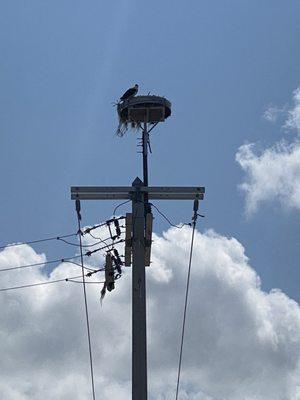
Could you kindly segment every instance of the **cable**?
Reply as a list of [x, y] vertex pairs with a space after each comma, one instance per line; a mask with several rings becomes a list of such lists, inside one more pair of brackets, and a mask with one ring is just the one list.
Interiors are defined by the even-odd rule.
[[92, 233], [88, 232], [89, 235], [93, 238], [97, 240], [101, 240], [99, 241], [102, 242], [107, 245], [107, 242], [106, 241], [107, 239], [102, 239], [99, 237], [94, 236]]
[[[125, 217], [123, 216], [116, 218], [115, 217], [112, 219], [106, 221], [100, 224], [95, 225], [89, 228], [86, 228], [83, 232], [83, 234], [88, 233], [92, 230], [96, 229], [100, 227], [107, 226], [115, 220], [125, 219]], [[127, 200], [130, 201], [132, 200]], [[121, 207], [121, 204], [120, 205]]]
[[72, 257], [59, 259], [48, 261], [37, 263], [29, 264], [20, 266], [5, 268], [0, 269], [0, 273], [1, 272], [12, 270], [27, 268], [32, 267], [45, 265], [60, 262], [68, 262], [68, 261], [76, 258], [80, 258], [80, 256], [74, 256]]
[[[99, 238], [98, 239], [99, 241], [95, 243], [88, 245], [83, 245], [82, 243], [82, 247], [86, 248], [95, 246], [101, 243], [102, 242], [106, 244], [108, 246], [105, 241], [111, 239], [111, 237], [108, 237], [104, 239], [103, 240]], [[63, 239], [58, 239], [69, 245], [77, 247], [80, 247], [80, 245], [75, 243], [70, 242]], [[86, 232], [89, 234], [93, 237], [90, 233], [91, 232]], [[124, 233], [123, 231], [122, 233]]]
[[198, 217], [197, 211], [198, 211], [199, 204], [199, 200], [197, 197], [194, 202], [194, 209], [193, 207], [194, 214], [192, 218], [192, 235], [190, 251], [189, 260], [188, 271], [186, 288], [183, 319], [182, 330], [180, 349], [179, 358], [178, 374], [177, 378], [176, 395], [175, 399], [177, 400], [178, 398], [179, 385], [180, 381], [181, 368], [182, 360], [183, 346], [184, 340], [185, 326], [186, 318], [187, 306], [189, 289], [190, 275], [191, 270], [192, 258], [194, 242], [194, 237], [197, 219]]
[[[83, 268], [91, 272], [97, 272], [102, 270], [100, 269], [95, 270], [94, 268], [92, 268], [84, 266]], [[64, 260], [65, 263], [70, 263], [80, 267], [82, 267], [82, 265], [78, 263], [72, 261], [68, 261]]]
[[182, 223], [180, 226], [178, 225], [173, 224], [166, 215], [159, 210], [159, 208], [152, 203], [149, 203], [151, 206], [155, 208], [158, 212], [171, 226], [176, 228], [181, 229], [185, 226], [191, 226], [191, 224], [189, 223]]
[[[67, 241], [62, 239], [78, 236], [76, 235], [79, 233], [71, 233], [73, 234], [68, 234], [59, 236], [55, 236], [36, 240], [22, 242], [3, 245], [0, 246], [0, 250], [9, 247], [14, 247], [18, 246], [34, 244], [43, 242], [56, 240], [61, 241], [67, 244], [80, 247], [79, 246], [79, 245]], [[91, 228], [87, 228], [83, 233], [90, 233], [90, 230], [95, 229], [99, 227], [106, 226], [108, 222], [104, 222], [104, 223], [96, 225]], [[100, 241], [104, 241], [108, 239], [103, 239], [99, 238]], [[83, 245], [83, 247], [89, 247], [89, 245]], [[121, 217], [117, 219], [119, 220], [120, 219], [124, 219], [124, 217]], [[90, 246], [97, 245], [95, 244], [94, 244]], [[121, 206], [121, 204], [118, 206], [117, 207]]]
[[44, 285], [52, 284], [65, 281], [68, 282], [68, 281], [72, 282], [72, 279], [77, 279], [81, 278], [81, 274], [80, 276], [77, 276], [69, 278], [59, 279], [46, 282], [35, 283], [26, 285], [17, 286], [5, 288], [0, 289], [0, 292], [6, 291], [19, 289], [32, 287]]
[[3, 249], [7, 247], [13, 247], [17, 246], [33, 244], [43, 242], [55, 240], [61, 240], [62, 238], [66, 238], [70, 237], [75, 236], [78, 234], [76, 233], [72, 233], [74, 234], [70, 234], [61, 236], [51, 237], [43, 239], [30, 241], [17, 243], [13, 244], [9, 244], [0, 246], [0, 249]]
[[84, 270], [83, 265], [83, 259], [82, 242], [81, 227], [80, 200], [76, 198], [76, 208], [78, 224], [78, 232], [80, 247], [80, 255], [82, 270], [82, 280], [84, 297], [85, 309], [86, 320], [87, 330], [88, 341], [89, 353], [90, 365], [91, 381], [93, 400], [95, 400], [95, 390], [94, 379], [93, 364], [92, 351], [91, 342], [90, 329], [89, 320], [88, 307], [86, 290], [86, 286]]
[[90, 271], [85, 275], [88, 277], [90, 277], [94, 274], [98, 272], [100, 272], [105, 271], [105, 267], [95, 270]]
[[[81, 258], [81, 254], [76, 256], [53, 260], [37, 263], [13, 267], [4, 268], [0, 269], [0, 273], [1, 272], [12, 270], [27, 268], [32, 267], [45, 265], [60, 262], [69, 262], [69, 261], [77, 258]], [[100, 248], [96, 249], [92, 251], [87, 251], [84, 255], [83, 253], [83, 257], [90, 256], [94, 253], [103, 250], [112, 246], [113, 245], [107, 245]], [[124, 242], [124, 240], [120, 240], [116, 242], [115, 243], [115, 244], [119, 243]], [[84, 267], [82, 268], [87, 268], [88, 270], [88, 267]]]
[[117, 209], [123, 205], [128, 204], [126, 203], [131, 202], [131, 198], [130, 200], [125, 201], [119, 204], [114, 208], [113, 215], [115, 215]]
[[[15, 243], [3, 245], [0, 246], [0, 250], [9, 247], [14, 247], [18, 246], [34, 244], [44, 242], [56, 240], [63, 241], [64, 243], [80, 247], [76, 244], [73, 244], [67, 241], [63, 240], [63, 239], [77, 236], [78, 233], [71, 233], [73, 234], [68, 234], [59, 236], [55, 236], [46, 238], [29, 241], [19, 242], [21, 243]], [[107, 225], [107, 222], [101, 224], [93, 226], [92, 228], [88, 228], [82, 233], [89, 233], [89, 229], [90, 230]], [[83, 247], [88, 247], [87, 245], [83, 245]], [[125, 217], [121, 217], [117, 219], [121, 219]]]
[[65, 243], [66, 244], [77, 247], [79, 247], [79, 244], [73, 243], [60, 238], [57, 239]]
[[[106, 282], [104, 281], [94, 281], [90, 282], [85, 282], [85, 284], [102, 284]], [[76, 283], [81, 283], [82, 285], [83, 281], [80, 281], [69, 279], [68, 280], [69, 282]]]
[[93, 254], [106, 248], [112, 247], [117, 244], [125, 242], [125, 239], [121, 239], [117, 241], [114, 241], [112, 244], [101, 247], [103, 248], [94, 249], [96, 250], [86, 252], [85, 255], [89, 256]]
[[[74, 279], [78, 279], [82, 277], [82, 275], [78, 275], [80, 276], [69, 277], [71, 278], [65, 278], [43, 282], [30, 284], [18, 286], [11, 287], [5, 288], [0, 288], [0, 292], [14, 290], [18, 289], [27, 288], [38, 286], [46, 285], [51, 284], [62, 282], [81, 283], [82, 283], [82, 281], [78, 281]], [[96, 281], [98, 282], [92, 281], [94, 282], [86, 282], [86, 284], [101, 284], [105, 282], [103, 281]], [[97, 271], [94, 272], [98, 272], [98, 269]]]

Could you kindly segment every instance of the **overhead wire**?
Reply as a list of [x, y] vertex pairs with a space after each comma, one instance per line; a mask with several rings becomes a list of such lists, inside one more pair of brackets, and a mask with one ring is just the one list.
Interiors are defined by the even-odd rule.
[[125, 219], [125, 217], [123, 216], [121, 216], [117, 218], [115, 217], [104, 222], [99, 224], [97, 224], [91, 227], [84, 229], [83, 234], [88, 233], [92, 230], [96, 229], [100, 227], [107, 226], [115, 220]]
[[[52, 284], [62, 282], [81, 283], [83, 282], [81, 281], [75, 280], [81, 278], [82, 278], [82, 274], [77, 276], [63, 278], [55, 280], [52, 280], [44, 282], [40, 282], [29, 284], [4, 288], [0, 288], [0, 292], [8, 291], [13, 290], [27, 288]], [[105, 282], [103, 281], [94, 281], [90, 282], [86, 282], [86, 284], [102, 284]], [[101, 270], [97, 270], [96, 272], [100, 271]], [[88, 276], [87, 274], [84, 276]]]
[[84, 275], [83, 260], [82, 240], [81, 229], [81, 211], [80, 200], [78, 199], [77, 198], [75, 202], [76, 208], [78, 227], [78, 232], [80, 247], [80, 255], [82, 270], [82, 279], [84, 299], [86, 321], [88, 341], [89, 355], [90, 366], [91, 382], [93, 400], [95, 400], [95, 387], [94, 380], [93, 363], [92, 350], [91, 341], [90, 328], [89, 319], [88, 306], [86, 290], [85, 273]]
[[114, 216], [118, 208], [122, 206], [123, 205], [127, 204], [127, 203], [131, 202], [131, 199], [125, 201], [121, 203], [120, 203], [115, 207], [113, 211], [113, 214]]
[[[98, 272], [102, 270], [98, 269], [97, 270], [93, 268], [85, 266], [84, 265], [84, 269], [85, 269], [91, 272]], [[65, 261], [63, 262], [73, 264], [77, 266], [82, 267], [82, 265], [78, 263], [71, 261]]]
[[185, 328], [186, 320], [187, 308], [189, 289], [191, 269], [194, 243], [194, 239], [196, 226], [198, 215], [199, 200], [197, 197], [194, 202], [194, 206], [193, 209], [194, 213], [192, 219], [192, 234], [190, 250], [189, 255], [189, 259], [187, 279], [185, 296], [183, 317], [181, 337], [179, 357], [179, 361], [178, 370], [176, 390], [176, 395], [175, 399], [178, 400], [178, 396], [180, 380], [181, 372], [182, 359], [184, 340]]
[[148, 203], [153, 207], [154, 207], [157, 211], [171, 226], [176, 228], [181, 229], [185, 226], [190, 226], [193, 224], [189, 223], [182, 223], [181, 225], [177, 225], [171, 222], [169, 218], [162, 212], [160, 210], [157, 206], [152, 203]]
[[90, 251], [88, 251], [84, 254], [88, 256], [89, 256], [106, 248], [112, 248], [114, 245], [125, 242], [125, 239], [121, 239], [117, 241], [113, 241], [113, 243], [109, 245], [104, 246], [101, 248]]
[[45, 285], [52, 284], [65, 281], [65, 282], [72, 281], [72, 279], [77, 279], [81, 278], [81, 274], [80, 276], [76, 276], [69, 278], [65, 278], [54, 280], [43, 282], [36, 283], [24, 285], [10, 287], [4, 288], [0, 288], [0, 292], [8, 291], [13, 290], [27, 288], [32, 287]]
[[[36, 263], [18, 266], [13, 267], [9, 267], [0, 269], [0, 272], [8, 271], [13, 270], [26, 268], [51, 264], [61, 262], [61, 263], [65, 262], [69, 262], [71, 260], [81, 258], [81, 255], [71, 257], [63, 258], [47, 261]], [[93, 254], [97, 252], [105, 249], [111, 247], [111, 245], [106, 245], [99, 248], [91, 251], [87, 251], [87, 252], [83, 254], [83, 257], [89, 257]], [[114, 243], [120, 243], [124, 241], [123, 239], [116, 242]], [[88, 267], [83, 267], [86, 268]]]
[[99, 241], [107, 245], [107, 244], [106, 240], [108, 239], [103, 239], [100, 237], [98, 237], [89, 232], [88, 233], [92, 238], [96, 240], [101, 240]]
[[[111, 239], [111, 237], [108, 237], [104, 239], [97, 238], [92, 236], [93, 235], [89, 232], [86, 232], [94, 238], [100, 240], [97, 242], [92, 244], [88, 244], [86, 245], [82, 244], [83, 249], [84, 248], [93, 247], [97, 245], [103, 243], [101, 242], [106, 243], [107, 240]], [[79, 247], [80, 247], [80, 244], [73, 243], [65, 240], [63, 239], [58, 239], [61, 240], [65, 243], [72, 246]], [[124, 233], [123, 231], [122, 233]]]
[[71, 234], [65, 235], [52, 237], [35, 240], [17, 243], [15, 243], [3, 245], [0, 246], [0, 249], [3, 249], [9, 247], [14, 247], [24, 245], [28, 245], [33, 244], [50, 241], [57, 240], [61, 240], [65, 238], [77, 236], [77, 233], [73, 233]]
[[[85, 284], [102, 284], [106, 282], [104, 281], [93, 281], [89, 282], [85, 282]], [[81, 279], [80, 281], [76, 280], [68, 279], [68, 281], [74, 283], [78, 283], [82, 284], [83, 282]]]
[[8, 271], [13, 270], [21, 269], [38, 266], [47, 265], [60, 262], [67, 262], [70, 260], [75, 259], [81, 257], [79, 256], [75, 256], [71, 257], [52, 260], [36, 263], [29, 264], [18, 266], [3, 268], [0, 269], [0, 272]]
[[[3, 245], [0, 246], [0, 250], [3, 249], [11, 247], [15, 247], [24, 245], [28, 245], [40, 243], [50, 241], [58, 240], [70, 245], [77, 246], [79, 247], [79, 245], [74, 243], [72, 243], [64, 239], [72, 237], [76, 237], [79, 233], [73, 233], [69, 234], [56, 236], [53, 236], [35, 240], [19, 242], [17, 243], [10, 243]], [[92, 230], [98, 228], [98, 227], [107, 226], [107, 222], [111, 220], [96, 225], [90, 228], [86, 228], [83, 232], [83, 234], [88, 233]], [[117, 220], [125, 218], [123, 217], [118, 217], [120, 218], [116, 218]], [[88, 247], [88, 245], [83, 245], [83, 247]], [[107, 239], [103, 239], [104, 242]], [[102, 241], [101, 237], [99, 240]]]

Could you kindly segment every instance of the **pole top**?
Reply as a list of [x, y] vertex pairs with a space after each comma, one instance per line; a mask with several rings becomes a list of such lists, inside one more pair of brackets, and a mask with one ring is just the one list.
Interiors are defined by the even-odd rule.
[[145, 96], [137, 96], [131, 97], [117, 104], [117, 109], [119, 120], [119, 125], [117, 131], [117, 136], [123, 136], [127, 132], [128, 128], [136, 129], [137, 130], [141, 129], [141, 124], [146, 123], [153, 124], [157, 124], [160, 122], [164, 122], [171, 114], [171, 102], [164, 97], [151, 95]]
[[132, 186], [136, 187], [140, 187], [143, 186], [143, 183], [139, 177], [136, 177], [134, 181], [132, 182]]
[[138, 96], [132, 97], [118, 104], [118, 114], [121, 121], [125, 123], [144, 123], [142, 122], [153, 123], [162, 122], [171, 115], [171, 102], [166, 99], [166, 98], [158, 96], [149, 95], [147, 96]]

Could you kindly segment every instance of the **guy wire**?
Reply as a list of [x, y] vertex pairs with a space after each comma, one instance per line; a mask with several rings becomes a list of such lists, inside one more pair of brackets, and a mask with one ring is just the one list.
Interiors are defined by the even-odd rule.
[[183, 347], [184, 339], [185, 327], [186, 319], [187, 307], [189, 288], [192, 259], [193, 249], [194, 243], [194, 239], [196, 224], [198, 215], [197, 213], [199, 204], [199, 200], [197, 198], [194, 203], [194, 214], [192, 220], [192, 227], [193, 225], [192, 234], [191, 245], [190, 249], [189, 262], [186, 289], [185, 297], [184, 310], [181, 339], [180, 350], [179, 359], [178, 374], [177, 378], [176, 395], [175, 399], [178, 400], [178, 395], [180, 379], [181, 369], [182, 359]]
[[87, 327], [88, 343], [89, 350], [90, 368], [91, 380], [92, 392], [93, 400], [95, 400], [95, 390], [94, 379], [93, 364], [92, 351], [91, 342], [90, 327], [89, 320], [88, 307], [86, 289], [85, 275], [84, 271], [83, 262], [82, 238], [81, 235], [82, 235], [81, 230], [81, 225], [80, 220], [81, 222], [80, 207], [80, 202], [78, 198], [76, 201], [76, 207], [78, 223], [78, 232], [80, 247], [80, 255], [82, 271], [82, 279], [84, 298], [85, 307], [86, 323]]

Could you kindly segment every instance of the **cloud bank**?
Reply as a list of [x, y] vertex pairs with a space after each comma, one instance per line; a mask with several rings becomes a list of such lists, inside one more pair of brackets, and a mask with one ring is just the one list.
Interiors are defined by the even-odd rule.
[[[254, 143], [242, 145], [238, 150], [236, 156], [236, 160], [245, 173], [244, 182], [239, 186], [245, 196], [245, 209], [248, 216], [256, 212], [259, 206], [264, 203], [273, 202], [278, 202], [283, 208], [294, 209], [300, 209], [300, 142], [298, 136], [290, 143], [285, 140], [276, 143], [272, 146], [261, 151], [256, 151], [256, 147]], [[284, 112], [286, 117], [284, 124], [284, 128], [296, 131], [298, 135], [300, 131], [300, 87], [294, 93], [293, 100], [294, 104], [291, 108]], [[272, 107], [265, 112], [264, 117], [270, 121], [275, 121], [280, 109]]]
[[[243, 246], [236, 239], [224, 237], [210, 230], [203, 234], [196, 232], [182, 371], [181, 399], [203, 400], [242, 400], [300, 400], [300, 306], [278, 289], [267, 293], [261, 290], [260, 279], [250, 265]], [[81, 285], [64, 282], [30, 289], [1, 292], [0, 343], [0, 392], [6, 400], [36, 400], [42, 398], [52, 399], [81, 400], [90, 396], [89, 371], [82, 292]], [[154, 236], [152, 264], [147, 270], [148, 321], [149, 399], [169, 400], [174, 399], [188, 254], [191, 236], [190, 227], [180, 230], [170, 229], [162, 236]], [[126, 267], [124, 275], [117, 283], [116, 290], [108, 294], [101, 309], [99, 300], [101, 285], [88, 285], [97, 397], [102, 400], [128, 400], [131, 395], [131, 269]], [[61, 263], [47, 278], [41, 269], [34, 268], [1, 274], [1, 287], [60, 278], [79, 273], [77, 267]], [[0, 253], [1, 267], [45, 260], [45, 256], [38, 254], [28, 246], [20, 248], [8, 248]], [[103, 258], [98, 256], [94, 265], [103, 263]]]

